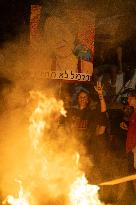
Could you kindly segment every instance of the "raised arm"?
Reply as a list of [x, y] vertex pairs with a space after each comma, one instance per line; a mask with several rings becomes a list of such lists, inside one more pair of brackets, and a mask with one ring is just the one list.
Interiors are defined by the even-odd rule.
[[106, 112], [107, 109], [105, 100], [103, 94], [103, 88], [101, 82], [102, 81], [97, 81], [97, 85], [95, 86], [94, 87], [97, 93], [98, 93], [99, 101], [100, 99], [101, 112]]

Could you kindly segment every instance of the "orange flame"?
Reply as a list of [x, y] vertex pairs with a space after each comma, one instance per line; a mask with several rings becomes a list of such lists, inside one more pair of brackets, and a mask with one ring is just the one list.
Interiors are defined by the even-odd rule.
[[88, 182], [84, 175], [82, 176], [77, 178], [71, 186], [70, 192], [69, 195], [71, 205], [102, 205], [102, 204], [99, 199], [98, 197], [98, 193], [99, 187], [95, 185], [92, 185], [88, 184]]
[[15, 196], [9, 195], [8, 195], [6, 199], [2, 202], [2, 204], [6, 204], [6, 202], [12, 205], [29, 205], [29, 203], [28, 198], [29, 194], [24, 192], [24, 189], [23, 189], [21, 181], [17, 180], [15, 180], [19, 183], [20, 189], [18, 193], [18, 198], [13, 197]]
[[43, 95], [41, 92], [37, 91], [31, 91], [30, 93], [30, 97], [35, 100], [37, 101], [37, 106], [31, 116], [29, 120], [30, 123], [29, 130], [30, 137], [32, 138], [33, 147], [36, 149], [40, 141], [40, 139], [43, 135], [44, 129], [46, 125], [46, 129], [50, 127], [50, 120], [52, 113], [55, 113], [56, 115], [61, 114], [64, 116], [66, 116], [66, 112], [63, 106], [63, 101], [58, 101], [53, 97], [50, 98]]
[[[57, 114], [57, 120], [60, 114], [66, 116], [66, 112], [63, 107], [63, 101], [58, 101], [53, 97], [48, 97], [44, 96], [41, 92], [37, 91], [31, 91], [30, 96], [37, 104], [29, 119], [30, 124], [29, 127], [29, 134], [33, 157], [29, 166], [29, 172], [31, 175], [31, 179], [33, 179], [33, 184], [37, 183], [36, 179], [43, 179], [43, 183], [47, 185], [47, 192], [50, 188], [50, 193], [55, 195], [62, 182], [62, 189], [67, 190], [66, 194], [64, 190], [60, 191], [58, 195], [64, 193], [68, 201], [68, 205], [103, 205], [98, 198], [98, 193], [99, 187], [94, 185], [89, 185], [87, 180], [80, 170], [79, 165], [80, 155], [74, 150], [75, 154], [73, 158], [74, 163], [68, 163], [65, 167], [65, 159], [69, 159], [69, 154], [68, 157], [66, 151], [66, 157], [61, 155], [58, 161], [53, 159], [56, 157], [52, 154], [56, 154], [53, 151], [50, 158], [55, 163], [53, 164], [47, 161], [46, 154], [41, 143], [42, 138], [44, 135], [44, 130], [50, 128], [51, 124], [51, 120], [54, 120], [54, 118]], [[29, 205], [28, 197], [28, 193], [25, 193], [21, 181], [18, 181], [20, 188], [17, 199], [13, 195], [8, 195], [6, 199], [3, 202], [3, 204], [8, 203], [12, 205]], [[63, 172], [67, 172], [66, 168], [69, 168], [68, 172], [72, 173], [72, 177], [71, 174], [63, 176]], [[61, 167], [63, 163], [63, 171], [57, 170], [56, 168]], [[49, 173], [52, 168], [55, 167], [55, 173]], [[34, 193], [32, 187], [28, 185], [29, 186], [28, 190], [32, 190], [30, 192]], [[50, 183], [53, 183], [54, 180], [54, 186], [49, 187]], [[73, 170], [71, 170], [71, 165], [75, 164], [75, 168], [73, 165]], [[67, 176], [66, 180], [61, 180]], [[38, 172], [35, 171], [38, 166]], [[37, 172], [40, 177], [37, 177]], [[33, 195], [34, 199], [37, 197]], [[69, 175], [71, 178], [68, 180]], [[68, 188], [65, 189], [66, 185]], [[49, 170], [47, 169], [49, 165]], [[69, 188], [69, 193], [67, 192]], [[71, 160], [71, 155], [70, 158]], [[31, 204], [32, 205], [32, 201]]]

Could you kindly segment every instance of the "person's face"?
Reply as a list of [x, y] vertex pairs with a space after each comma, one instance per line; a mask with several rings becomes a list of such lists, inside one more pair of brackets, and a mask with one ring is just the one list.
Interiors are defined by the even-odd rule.
[[87, 107], [88, 105], [89, 99], [88, 98], [88, 94], [84, 92], [81, 92], [78, 97], [78, 102], [80, 109], [83, 109]]
[[136, 107], [136, 97], [132, 96], [128, 96], [128, 104], [133, 107]]

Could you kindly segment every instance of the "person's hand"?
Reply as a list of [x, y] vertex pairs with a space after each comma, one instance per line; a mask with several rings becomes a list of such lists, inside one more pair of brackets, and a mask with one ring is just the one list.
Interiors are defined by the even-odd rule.
[[95, 89], [99, 96], [100, 93], [100, 95], [103, 94], [103, 87], [101, 83], [101, 81], [97, 81], [96, 87], [95, 85], [94, 87]]
[[120, 125], [120, 127], [124, 130], [128, 130], [128, 127], [125, 122], [121, 122]]
[[94, 87], [99, 96], [99, 98], [103, 98], [103, 87], [101, 83], [101, 81], [97, 81], [96, 87], [95, 85]]

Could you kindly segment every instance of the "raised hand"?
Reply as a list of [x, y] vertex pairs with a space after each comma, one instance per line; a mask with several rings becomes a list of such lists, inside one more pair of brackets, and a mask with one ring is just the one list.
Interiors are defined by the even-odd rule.
[[101, 81], [97, 81], [96, 87], [95, 85], [94, 87], [99, 96], [103, 96], [103, 85], [102, 87]]
[[107, 107], [106, 106], [105, 100], [103, 96], [103, 87], [101, 83], [101, 81], [97, 81], [96, 87], [95, 85], [94, 87], [95, 89], [98, 94], [101, 106], [101, 112], [106, 112]]

